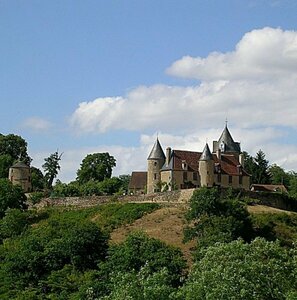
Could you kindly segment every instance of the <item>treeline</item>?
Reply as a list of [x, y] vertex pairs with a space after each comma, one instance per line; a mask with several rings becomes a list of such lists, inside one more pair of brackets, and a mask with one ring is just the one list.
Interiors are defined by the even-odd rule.
[[283, 184], [287, 188], [288, 192], [291, 197], [297, 198], [297, 173], [294, 171], [286, 171], [281, 167], [276, 164], [270, 165], [268, 160], [265, 157], [265, 153], [261, 150], [259, 150], [254, 157], [250, 155], [246, 152], [243, 152], [244, 156], [244, 167], [251, 176], [251, 184], [274, 184], [278, 185]]
[[[108, 153], [97, 153], [89, 154], [83, 159], [77, 172], [76, 180], [69, 183], [70, 184], [63, 183], [59, 180], [54, 181], [60, 170], [60, 162], [63, 158], [63, 154], [56, 151], [44, 159], [44, 164], [42, 165], [43, 171], [31, 165], [31, 178], [32, 190], [31, 201], [36, 202], [41, 198], [45, 196], [59, 197], [76, 196], [107, 195], [112, 195], [116, 193], [123, 194], [127, 192], [130, 179], [130, 175], [121, 175], [117, 177], [112, 177], [112, 170], [116, 165], [116, 159]], [[27, 151], [27, 142], [21, 137], [13, 134], [5, 135], [0, 134], [0, 178], [8, 179], [9, 168], [18, 161], [22, 161], [29, 165], [31, 164], [32, 160]]]

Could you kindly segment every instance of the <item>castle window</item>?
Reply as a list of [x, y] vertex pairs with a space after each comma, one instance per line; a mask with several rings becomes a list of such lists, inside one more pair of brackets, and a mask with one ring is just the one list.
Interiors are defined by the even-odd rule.
[[183, 170], [187, 170], [188, 167], [186, 162], [184, 159], [182, 162], [182, 168]]
[[193, 174], [193, 180], [197, 181], [198, 179], [198, 174], [199, 173], [195, 172]]
[[157, 162], [154, 162], [154, 166], [157, 166]]
[[157, 178], [157, 173], [154, 173], [154, 180], [158, 179]]
[[187, 172], [183, 172], [183, 180], [186, 181], [188, 180], [188, 176]]
[[239, 176], [239, 184], [241, 185], [243, 180], [241, 179], [243, 179], [242, 176]]
[[221, 173], [218, 173], [217, 177], [218, 181], [218, 183], [221, 183]]
[[232, 184], [232, 177], [233, 176], [229, 175], [229, 184]]

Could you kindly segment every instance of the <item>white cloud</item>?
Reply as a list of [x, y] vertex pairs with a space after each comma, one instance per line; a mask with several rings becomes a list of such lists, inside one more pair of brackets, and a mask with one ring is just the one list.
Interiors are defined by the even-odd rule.
[[52, 124], [48, 121], [39, 117], [30, 117], [23, 121], [22, 126], [28, 129], [35, 131], [42, 131], [47, 130], [52, 127]]
[[297, 145], [278, 144], [278, 139], [287, 134], [283, 128], [288, 127], [294, 132], [297, 128], [297, 120], [296, 116], [297, 106], [297, 31], [287, 31], [271, 28], [263, 28], [246, 33], [231, 52], [225, 53], [218, 52], [210, 53], [206, 58], [186, 56], [173, 63], [167, 71], [170, 75], [200, 80], [197, 85], [185, 87], [158, 84], [151, 86], [140, 86], [132, 90], [126, 95], [119, 97], [98, 98], [92, 101], [81, 103], [72, 115], [70, 123], [77, 133], [100, 133], [119, 129], [129, 131], [148, 132], [140, 137], [140, 146], [136, 148], [115, 146], [107, 148], [114, 152], [118, 162], [117, 173], [128, 173], [134, 170], [146, 169], [146, 157], [158, 131], [163, 148], [170, 146], [174, 148], [201, 151], [206, 141], [211, 145], [213, 140], [217, 140], [222, 130], [224, 119], [228, 117], [234, 139], [242, 142], [242, 149], [247, 151], [253, 155], [261, 148], [266, 154], [271, 163], [275, 162], [287, 169], [296, 169], [297, 163]]
[[265, 28], [256, 30], [246, 33], [236, 46], [234, 51], [226, 53], [214, 52], [209, 54], [206, 58], [185, 56], [181, 59], [175, 62], [167, 69], [167, 73], [171, 75], [187, 78], [192, 78], [202, 80], [243, 80], [241, 79], [250, 80], [279, 79], [279, 76], [296, 76], [297, 58], [297, 31], [285, 31], [267, 27]]

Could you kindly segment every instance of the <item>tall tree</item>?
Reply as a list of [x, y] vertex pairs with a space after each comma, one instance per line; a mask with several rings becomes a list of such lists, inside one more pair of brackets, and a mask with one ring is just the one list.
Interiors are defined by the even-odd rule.
[[265, 159], [265, 153], [261, 150], [259, 150], [256, 155], [257, 156], [253, 157], [246, 152], [243, 152], [244, 156], [244, 161], [245, 169], [251, 176], [251, 183], [262, 184], [266, 184], [271, 183], [271, 176], [269, 172], [269, 164], [268, 160]]
[[112, 168], [116, 166], [116, 159], [108, 153], [100, 153], [88, 154], [83, 160], [80, 168], [77, 172], [77, 178], [80, 183], [85, 183], [89, 181], [102, 181], [106, 178], [111, 178], [112, 172]]
[[271, 183], [274, 184], [283, 184], [287, 187], [289, 186], [290, 182], [290, 175], [287, 173], [286, 173], [284, 169], [279, 166], [275, 164], [272, 164], [269, 168], [269, 170], [268, 170], [271, 177]]
[[49, 189], [53, 188], [52, 187], [53, 181], [56, 177], [60, 168], [59, 162], [61, 159], [63, 153], [60, 154], [60, 156], [57, 150], [56, 152], [52, 154], [47, 158], [43, 159], [45, 160], [45, 162], [42, 166], [45, 172], [45, 176], [46, 187]]
[[44, 187], [44, 176], [40, 169], [39, 169], [35, 167], [31, 167], [31, 176], [32, 190], [35, 191], [42, 190]]
[[268, 160], [265, 159], [265, 153], [260, 149], [257, 153], [255, 157], [255, 161], [257, 165], [256, 174], [256, 179], [257, 183], [262, 184], [267, 184], [271, 183], [271, 176], [270, 176], [268, 168], [269, 168], [269, 164]]

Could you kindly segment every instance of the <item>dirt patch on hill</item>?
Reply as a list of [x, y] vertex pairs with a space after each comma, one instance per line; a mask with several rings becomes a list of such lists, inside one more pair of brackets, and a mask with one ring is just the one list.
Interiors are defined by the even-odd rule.
[[186, 209], [185, 207], [164, 207], [157, 210], [150, 214], [146, 215], [140, 219], [136, 220], [133, 224], [123, 226], [114, 230], [111, 234], [111, 242], [115, 243], [119, 243], [125, 240], [126, 236], [130, 233], [134, 231], [142, 231], [146, 233], [150, 236], [158, 239], [163, 241], [167, 244], [172, 245], [181, 249], [184, 255], [187, 260], [189, 265], [191, 265], [192, 261], [191, 249], [196, 245], [195, 240], [185, 244], [182, 242], [183, 238], [183, 230], [186, 224], [185, 221], [184, 216]]

